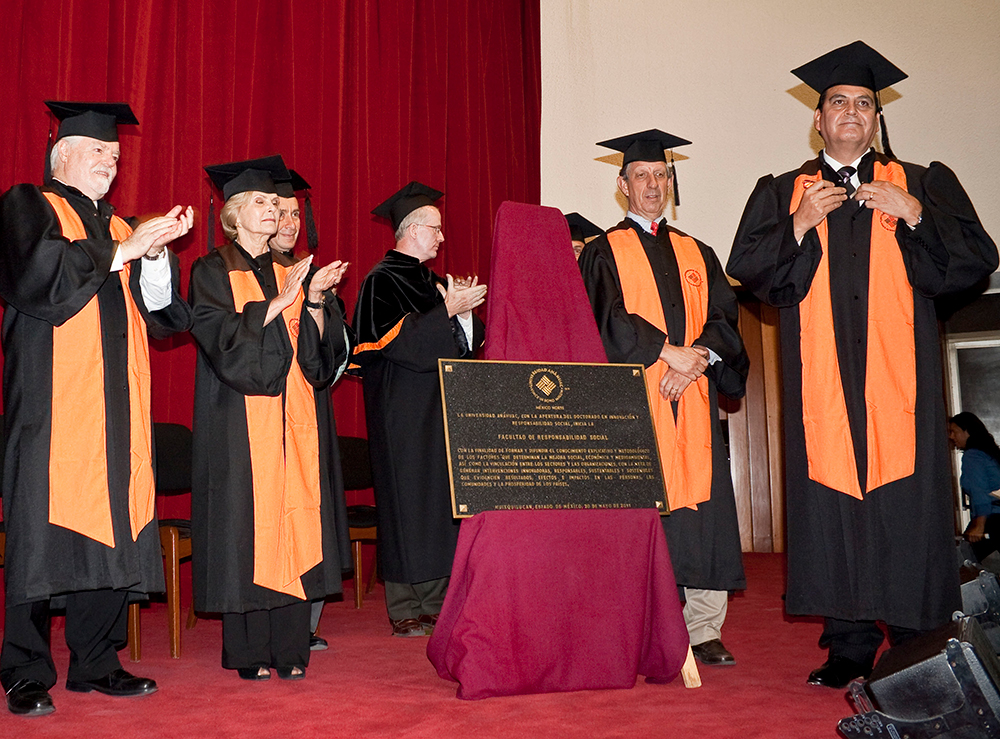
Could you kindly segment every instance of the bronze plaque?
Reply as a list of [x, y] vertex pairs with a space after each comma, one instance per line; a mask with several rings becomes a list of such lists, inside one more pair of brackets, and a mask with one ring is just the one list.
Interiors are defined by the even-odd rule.
[[640, 365], [510, 362], [441, 359], [439, 363], [454, 516], [467, 517], [489, 510], [616, 508], [658, 508], [663, 514], [668, 510], [646, 390], [644, 370]]

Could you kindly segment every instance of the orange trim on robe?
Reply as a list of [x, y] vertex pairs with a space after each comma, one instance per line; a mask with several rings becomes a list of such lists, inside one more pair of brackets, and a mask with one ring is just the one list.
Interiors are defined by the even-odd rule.
[[[399, 333], [406, 316], [399, 321], [376, 342], [371, 342], [357, 345], [352, 352], [356, 355], [368, 351], [377, 351], [382, 349], [394, 340]], [[352, 367], [357, 367], [357, 365], [352, 365]]]
[[[895, 233], [897, 220], [876, 209], [872, 214], [867, 331], [866, 383], [865, 387], [867, 442], [866, 492], [914, 474], [916, 381], [913, 295]], [[846, 406], [834, 332], [828, 254], [828, 227], [825, 219], [816, 227], [823, 253], [808, 294], [799, 306], [803, 412], [809, 478], [858, 499], [863, 499]], [[874, 179], [888, 181], [906, 190], [905, 172], [898, 162], [875, 163]], [[822, 174], [797, 176], [789, 210], [794, 213], [806, 189], [822, 178]]]
[[[322, 561], [322, 536], [320, 510], [319, 440], [314, 393], [297, 362], [297, 341], [303, 298], [301, 289], [296, 299], [282, 314], [293, 348], [293, 357], [283, 396], [246, 395], [245, 401], [252, 473], [254, 513], [254, 584], [302, 599], [306, 598], [300, 577]], [[264, 295], [252, 271], [229, 271], [236, 309], [239, 313], [247, 303], [264, 301]], [[284, 284], [289, 269], [273, 262], [279, 292]]]
[[[710, 501], [712, 478], [712, 423], [708, 378], [703, 375], [688, 386], [678, 402], [676, 421], [671, 402], [663, 399], [659, 391], [660, 381], [669, 368], [666, 363], [659, 360], [646, 370], [648, 395], [660, 454], [660, 461], [670, 511], [686, 507], [696, 509], [697, 504]], [[629, 228], [607, 233], [619, 274], [626, 310], [640, 316], [666, 334], [667, 330], [662, 304], [653, 273], [638, 235]], [[708, 283], [705, 263], [695, 239], [672, 232], [670, 237], [680, 276], [685, 312], [685, 345], [689, 346], [702, 333], [708, 314]]]
[[[49, 522], [76, 532], [110, 547], [115, 547], [108, 482], [103, 350], [98, 299], [96, 294], [81, 310], [62, 325], [53, 327], [52, 391], [49, 467]], [[126, 306], [128, 333], [128, 374], [130, 437], [129, 515], [132, 539], [136, 540], [140, 531], [154, 518], [155, 490], [151, 449], [150, 380], [148, 340], [145, 323], [129, 289], [130, 264], [125, 264], [119, 274]], [[72, 241], [88, 238], [82, 221], [66, 200], [53, 193], [43, 193], [56, 213], [63, 236]], [[118, 241], [124, 241], [132, 231], [122, 219], [112, 215], [110, 224], [111, 236]]]

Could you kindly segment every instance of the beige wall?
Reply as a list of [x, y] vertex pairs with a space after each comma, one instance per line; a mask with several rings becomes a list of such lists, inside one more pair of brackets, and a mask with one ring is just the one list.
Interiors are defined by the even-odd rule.
[[788, 71], [829, 50], [861, 38], [911, 75], [883, 96], [893, 149], [901, 159], [924, 164], [936, 158], [955, 170], [995, 240], [1000, 234], [1000, 0], [899, 0], [819, 2], [815, 0], [542, 0], [542, 203], [570, 212], [576, 210], [605, 228], [621, 220], [624, 205], [616, 197], [615, 178], [621, 155], [608, 164], [610, 152], [593, 142], [649, 128], [660, 128], [695, 142], [678, 150], [682, 206], [667, 217], [679, 227], [715, 247], [724, 265], [745, 203], [759, 175], [790, 170], [813, 156], [821, 144], [811, 134], [811, 110], [817, 98]]

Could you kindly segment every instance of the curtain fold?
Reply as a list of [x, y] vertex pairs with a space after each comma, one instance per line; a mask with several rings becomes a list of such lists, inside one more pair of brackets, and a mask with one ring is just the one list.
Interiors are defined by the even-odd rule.
[[[141, 122], [134, 133], [123, 127], [120, 173], [108, 198], [122, 216], [162, 213], [177, 203], [195, 207], [197, 228], [177, 245], [185, 292], [190, 264], [206, 250], [210, 187], [202, 165], [280, 152], [313, 185], [312, 198], [320, 241], [315, 261], [348, 260], [352, 265], [342, 293], [351, 314], [360, 280], [392, 245], [392, 231], [368, 213], [376, 204], [413, 178], [443, 190], [445, 244], [432, 266], [437, 272], [477, 273], [487, 281], [493, 218], [502, 201], [540, 202], [540, 0], [496, 0], [486, 3], [452, 0], [379, 0], [314, 3], [268, 0], [0, 0], [0, 54], [7, 81], [5, 115], [0, 116], [0, 136], [6, 143], [0, 162], [0, 191], [20, 182], [40, 182], [50, 120], [43, 99], [128, 101]], [[158, 421], [191, 422], [195, 350], [189, 336], [153, 345], [153, 416]], [[347, 381], [336, 391], [336, 412], [340, 433], [364, 434], [364, 415], [357, 383]], [[215, 222], [217, 244], [223, 240]]]

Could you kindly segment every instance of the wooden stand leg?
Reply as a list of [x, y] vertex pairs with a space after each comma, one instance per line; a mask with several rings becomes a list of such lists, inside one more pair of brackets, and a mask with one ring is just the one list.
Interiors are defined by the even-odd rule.
[[130, 656], [130, 662], [139, 662], [141, 659], [141, 639], [140, 616], [140, 605], [137, 601], [129, 604], [128, 609], [128, 636]]
[[180, 608], [179, 555], [179, 530], [172, 526], [167, 529], [169, 533], [168, 549], [166, 553], [167, 573], [166, 581], [168, 616], [168, 628], [170, 644], [170, 653], [172, 658], [179, 659], [181, 651]]
[[361, 588], [362, 574], [361, 541], [357, 540], [352, 542], [353, 546], [354, 562], [354, 582], [355, 604], [356, 609], [361, 609], [363, 600], [363, 593]]
[[700, 677], [700, 675], [692, 649], [689, 645], [685, 662], [681, 670], [681, 675], [686, 688], [696, 688], [701, 687], [702, 683]]

